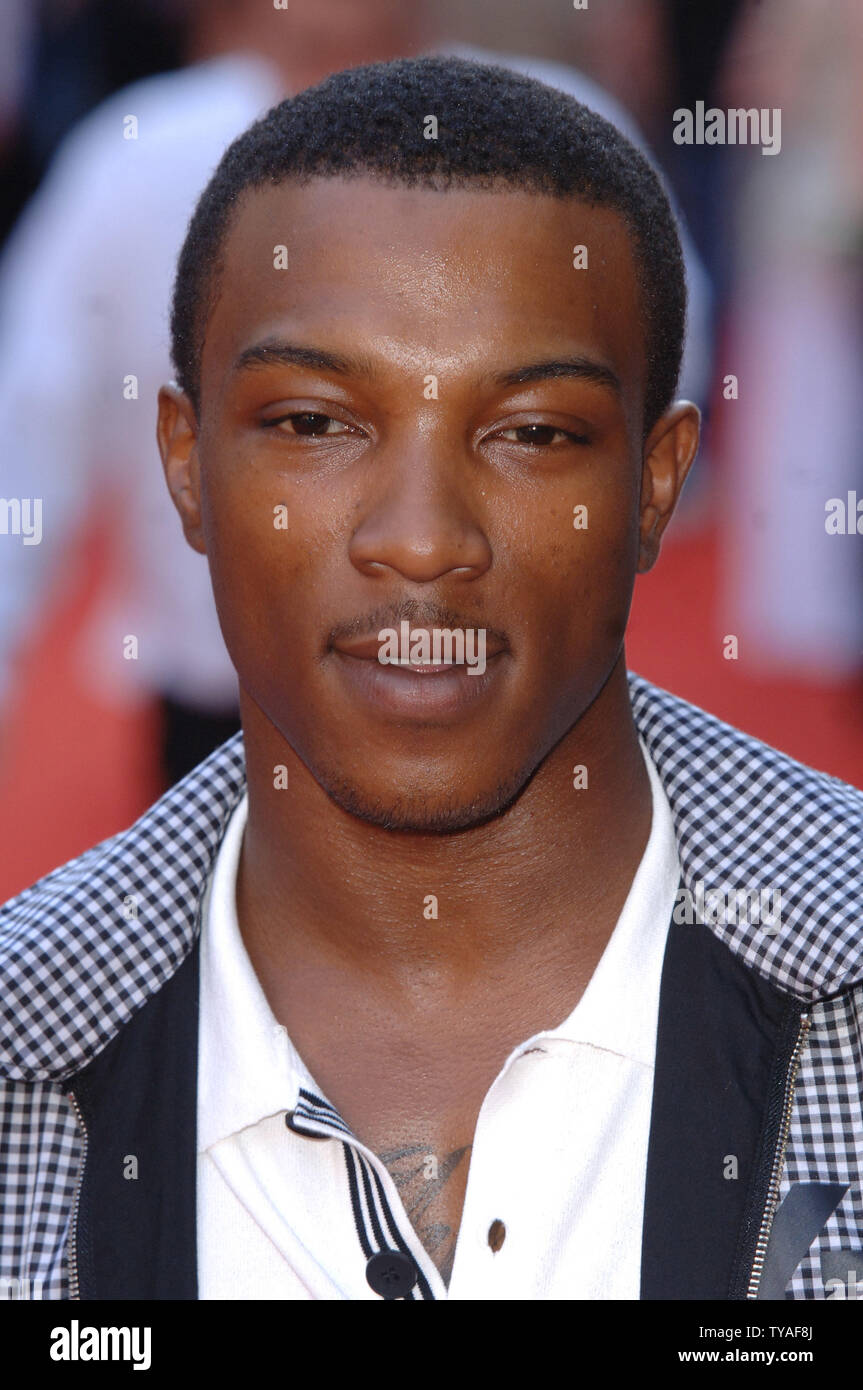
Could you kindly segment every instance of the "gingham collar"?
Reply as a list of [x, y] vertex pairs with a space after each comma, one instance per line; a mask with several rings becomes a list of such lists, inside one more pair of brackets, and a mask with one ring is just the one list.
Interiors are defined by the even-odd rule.
[[[71, 1076], [92, 1058], [173, 974], [195, 942], [204, 891], [229, 817], [245, 789], [244, 749], [240, 733], [217, 750], [128, 829], [53, 872], [0, 908], [0, 1074], [25, 1082]], [[780, 988], [811, 1002], [863, 981], [860, 885], [863, 872], [863, 793], [800, 764], [631, 673], [630, 691], [636, 725], [658, 770], [672, 811], [684, 884], [695, 899], [701, 889], [781, 890], [781, 926], [772, 934], [744, 923], [711, 926], [732, 951]]]

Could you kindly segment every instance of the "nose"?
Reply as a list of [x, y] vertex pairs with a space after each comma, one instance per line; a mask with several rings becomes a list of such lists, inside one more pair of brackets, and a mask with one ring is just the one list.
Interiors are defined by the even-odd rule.
[[362, 516], [351, 537], [350, 560], [360, 572], [372, 578], [390, 571], [412, 583], [430, 583], [452, 573], [467, 579], [480, 578], [491, 565], [492, 550], [476, 507], [476, 483], [471, 478], [471, 461], [460, 447], [427, 436], [420, 441], [391, 441], [387, 447], [388, 459], [380, 451], [374, 465], [374, 495], [365, 502]]

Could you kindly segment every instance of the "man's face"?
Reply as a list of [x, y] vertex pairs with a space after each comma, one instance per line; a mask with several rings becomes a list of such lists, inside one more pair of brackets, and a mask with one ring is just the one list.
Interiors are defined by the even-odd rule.
[[[642, 450], [645, 355], [633, 258], [626, 227], [616, 214], [578, 202], [509, 191], [435, 191], [386, 186], [368, 179], [324, 179], [257, 190], [244, 196], [227, 236], [218, 300], [208, 320], [201, 370], [201, 417], [196, 439], [184, 397], [179, 416], [162, 392], [163, 453], [190, 543], [207, 553], [221, 626], [242, 687], [338, 805], [366, 819], [395, 828], [451, 830], [475, 823], [506, 806], [596, 697], [620, 656], [636, 570], [646, 566]], [[415, 667], [380, 664], [381, 632], [404, 622], [410, 633], [462, 630], [476, 665]], [[587, 246], [588, 268], [573, 268], [575, 246]]]

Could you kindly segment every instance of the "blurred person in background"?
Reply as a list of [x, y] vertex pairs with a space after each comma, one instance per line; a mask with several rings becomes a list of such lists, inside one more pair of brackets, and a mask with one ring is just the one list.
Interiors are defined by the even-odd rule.
[[[21, 217], [0, 265], [0, 420], [7, 445], [0, 488], [5, 497], [43, 499], [42, 541], [29, 547], [10, 537], [0, 549], [0, 708], [11, 687], [16, 652], [35, 626], [48, 589], [96, 499], [109, 502], [113, 530], [122, 536], [122, 567], [91, 621], [80, 658], [86, 684], [119, 702], [157, 698], [163, 714], [162, 768], [166, 785], [178, 779], [238, 728], [236, 677], [222, 641], [205, 565], [179, 539], [157, 461], [154, 403], [159, 384], [170, 374], [167, 310], [176, 256], [199, 193], [228, 143], [274, 103], [342, 68], [430, 49], [510, 66], [561, 88], [598, 111], [642, 147], [643, 141], [625, 111], [597, 85], [568, 66], [442, 42], [433, 6], [395, 6], [388, 0], [321, 0], [280, 10], [256, 0], [196, 0], [189, 10], [188, 67], [137, 82], [104, 102], [67, 136], [39, 192]], [[706, 277], [690, 242], [684, 241], [690, 296], [690, 328], [681, 388], [690, 399], [704, 403], [709, 372], [709, 293]]]
[[692, 109], [700, 99], [708, 106], [719, 103], [717, 88], [728, 47], [735, 34], [744, 0], [700, 0], [697, 6], [686, 0], [662, 0], [663, 21], [670, 56], [668, 79], [656, 99], [654, 116], [649, 125], [654, 147], [672, 181], [700, 254], [704, 259], [714, 293], [718, 318], [723, 313], [733, 244], [733, 205], [730, 199], [729, 173], [726, 147], [712, 147], [705, 153], [704, 146], [676, 144], [673, 138], [675, 110]]
[[76, 122], [114, 91], [153, 73], [177, 67], [182, 60], [181, 43], [185, 22], [185, 0], [124, 0], [121, 10], [115, 0], [5, 0], [0, 9], [0, 239], [5, 238], [28, 197], [35, 191], [61, 139]]
[[25, 119], [26, 93], [34, 46], [35, 16], [26, 0], [6, 0], [0, 11], [0, 239], [4, 236], [14, 219], [23, 196], [35, 186], [30, 169], [22, 136]]
[[863, 667], [863, 545], [848, 516], [844, 534], [827, 530], [834, 499], [847, 514], [849, 493], [863, 502], [863, 398], [860, 387], [863, 334], [861, 255], [863, 248], [863, 9], [856, 0], [765, 0], [749, 5], [726, 62], [723, 100], [731, 107], [780, 108], [783, 144], [779, 157], [739, 159], [741, 174], [737, 198], [736, 275], [726, 369], [739, 377], [739, 399], [724, 407], [725, 597], [749, 661], [763, 668], [820, 681], [853, 677]]

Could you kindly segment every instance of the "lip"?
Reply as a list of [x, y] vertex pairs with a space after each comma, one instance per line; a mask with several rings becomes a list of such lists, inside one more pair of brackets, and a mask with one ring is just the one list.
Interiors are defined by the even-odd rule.
[[380, 663], [376, 657], [381, 645], [373, 638], [335, 644], [330, 651], [333, 668], [352, 699], [366, 706], [375, 714], [417, 724], [454, 723], [487, 697], [504, 674], [506, 653], [501, 646], [486, 655], [486, 668], [481, 674], [470, 674], [470, 668], [462, 664], [414, 666], [409, 667]]
[[[377, 661], [382, 642], [375, 635], [350, 639], [340, 639], [333, 644], [335, 650], [341, 654], [360, 659]], [[485, 654], [487, 660], [504, 650], [503, 643], [487, 634], [485, 641]], [[414, 671], [420, 670], [428, 672], [432, 670], [449, 671], [454, 668], [449, 664], [444, 664], [436, 667], [411, 665], [410, 669]], [[420, 625], [411, 628], [411, 637], [424, 632], [431, 640], [434, 629]], [[378, 663], [384, 666], [388, 663]]]

